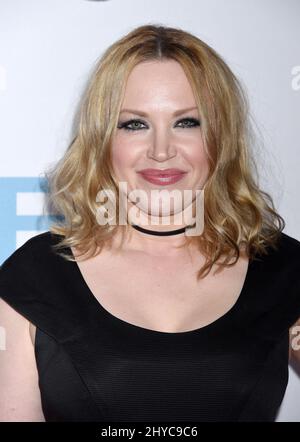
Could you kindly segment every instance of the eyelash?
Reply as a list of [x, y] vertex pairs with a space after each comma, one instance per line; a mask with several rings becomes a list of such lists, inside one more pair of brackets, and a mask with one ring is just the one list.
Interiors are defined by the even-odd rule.
[[[143, 129], [145, 128], [138, 128], [134, 129], [129, 127], [128, 126], [133, 123], [139, 123], [145, 125], [145, 124], [142, 120], [138, 119], [131, 119], [127, 121], [119, 124], [118, 127], [119, 129], [123, 129], [127, 131], [137, 131]], [[177, 123], [185, 121], [187, 121], [191, 123], [193, 123], [193, 125], [191, 125], [183, 127], [184, 129], [187, 128], [193, 128], [199, 126], [200, 126], [200, 122], [198, 119], [194, 118], [186, 118], [179, 120]]]

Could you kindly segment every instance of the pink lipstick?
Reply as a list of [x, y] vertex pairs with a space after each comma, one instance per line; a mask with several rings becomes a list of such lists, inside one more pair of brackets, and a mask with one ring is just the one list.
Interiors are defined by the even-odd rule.
[[173, 184], [177, 182], [183, 178], [187, 172], [179, 169], [171, 168], [173, 169], [144, 169], [138, 172], [145, 180], [153, 184], [160, 185], [166, 185]]

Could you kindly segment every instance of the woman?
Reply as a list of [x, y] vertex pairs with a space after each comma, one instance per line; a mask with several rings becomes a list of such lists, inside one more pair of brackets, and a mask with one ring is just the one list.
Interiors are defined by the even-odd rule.
[[[1, 322], [7, 330], [7, 350], [1, 355], [1, 420], [60, 421], [273, 421], [283, 398], [288, 378], [289, 351], [298, 357], [288, 333], [300, 318], [300, 242], [282, 232], [285, 222], [275, 210], [271, 197], [260, 189], [255, 178], [255, 163], [250, 150], [251, 134], [247, 101], [238, 81], [221, 57], [200, 39], [182, 30], [147, 24], [133, 30], [111, 46], [104, 54], [93, 73], [82, 104], [77, 134], [63, 158], [47, 175], [50, 185], [50, 202], [64, 218], [49, 230], [30, 239], [3, 263], [0, 280]], [[204, 211], [198, 210], [199, 190], [204, 199]], [[159, 201], [153, 196], [158, 189], [166, 191]], [[109, 198], [105, 202], [98, 192], [104, 189]], [[203, 220], [201, 232], [192, 229]], [[191, 191], [191, 200], [184, 198], [184, 191]], [[178, 223], [179, 214], [187, 215]], [[134, 190], [141, 191], [137, 199]]]

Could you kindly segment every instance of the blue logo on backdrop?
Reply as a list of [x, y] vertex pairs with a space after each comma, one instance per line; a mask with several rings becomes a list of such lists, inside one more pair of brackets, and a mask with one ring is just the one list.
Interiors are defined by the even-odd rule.
[[[36, 191], [45, 195], [48, 189], [46, 178], [30, 177], [0, 177], [0, 208], [1, 212], [0, 225], [1, 229], [0, 244], [0, 264], [17, 249], [17, 244], [16, 239], [18, 231], [26, 231], [26, 233], [32, 231], [36, 234], [39, 234], [35, 232], [49, 230], [50, 224], [59, 217], [49, 214], [43, 214], [43, 209], [40, 214], [33, 210], [34, 214], [30, 214], [30, 209], [23, 207], [18, 208], [17, 199], [17, 195], [22, 201], [22, 195], [28, 194], [32, 196]], [[26, 206], [26, 198], [20, 205]]]

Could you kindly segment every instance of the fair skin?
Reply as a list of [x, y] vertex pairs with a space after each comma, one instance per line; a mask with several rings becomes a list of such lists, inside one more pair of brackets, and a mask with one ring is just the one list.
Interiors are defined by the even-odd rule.
[[0, 422], [12, 422], [19, 421], [24, 422], [35, 421], [45, 421], [41, 406], [41, 402], [40, 393], [38, 385], [38, 376], [34, 351], [34, 341], [30, 338], [35, 337], [30, 335], [29, 328], [30, 323], [22, 316], [11, 307], [2, 299], [0, 299], [0, 324], [5, 329], [6, 335], [6, 349], [0, 351]]
[[[196, 103], [192, 89], [181, 66], [175, 61], [151, 61], [138, 64], [132, 71], [128, 79], [119, 117], [118, 128], [112, 144], [112, 160], [115, 176], [118, 182], [126, 182], [128, 187], [128, 193], [133, 190], [140, 189], [145, 192], [151, 204], [150, 208], [142, 201], [137, 204], [143, 219], [148, 219], [150, 214], [165, 225], [153, 226], [155, 230], [174, 230], [186, 225], [185, 219], [180, 223], [174, 225], [174, 216], [188, 207], [191, 203], [183, 198], [183, 190], [192, 192], [194, 201], [196, 190], [203, 189], [209, 174], [209, 165], [202, 138], [201, 123]], [[176, 183], [165, 186], [150, 183], [142, 178], [137, 172], [147, 168], [160, 169], [176, 168], [187, 172], [182, 180]], [[161, 211], [151, 198], [157, 190], [164, 191], [178, 191], [172, 207], [168, 210], [167, 198], [162, 197]], [[136, 235], [134, 241], [139, 241], [142, 248], [147, 247], [146, 243], [153, 244], [151, 251], [157, 253], [160, 241], [148, 241], [147, 237]], [[166, 241], [171, 246], [185, 239], [170, 236]], [[169, 224], [165, 222], [168, 215], [172, 215]], [[133, 206], [130, 199], [129, 208]], [[180, 206], [183, 199], [184, 207]]]
[[[167, 332], [182, 332], [206, 326], [225, 314], [236, 302], [243, 286], [249, 261], [241, 249], [241, 257], [234, 266], [226, 268], [215, 274], [216, 264], [205, 279], [196, 280], [195, 273], [204, 263], [204, 258], [195, 247], [176, 249], [177, 245], [185, 244], [185, 234], [165, 237], [146, 235], [132, 228], [129, 236], [126, 240], [120, 254], [116, 250], [120, 237], [119, 233], [115, 236], [111, 249], [106, 248], [96, 257], [76, 263], [95, 297], [108, 312], [128, 322], [145, 328]], [[121, 110], [126, 108], [146, 111], [147, 117], [123, 112], [120, 116], [120, 122], [135, 117], [144, 121], [143, 129], [133, 132], [118, 129], [112, 146], [114, 171], [118, 181], [127, 181], [129, 189], [142, 188], [149, 193], [151, 185], [137, 176], [136, 170], [148, 167], [158, 168], [183, 167], [189, 171], [185, 179], [176, 185], [179, 189], [202, 189], [208, 175], [208, 165], [202, 141], [200, 126], [182, 127], [182, 119], [189, 117], [198, 118], [197, 109], [175, 117], [173, 112], [196, 105], [190, 86], [180, 66], [171, 61], [157, 63], [152, 62], [137, 66], [129, 77]], [[37, 371], [34, 352], [35, 327], [0, 298], [0, 323], [6, 330], [7, 341], [6, 350], [0, 352], [0, 421], [43, 421]], [[173, 230], [182, 226], [169, 224], [162, 226], [147, 226], [153, 230]], [[141, 203], [138, 209], [146, 220], [149, 213]], [[291, 349], [291, 354], [300, 361], [299, 352]], [[173, 211], [179, 210], [175, 202]], [[71, 249], [76, 257], [76, 250]]]

